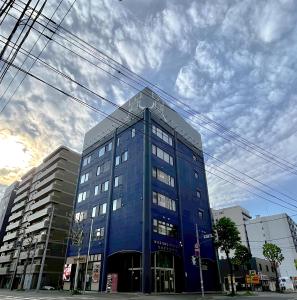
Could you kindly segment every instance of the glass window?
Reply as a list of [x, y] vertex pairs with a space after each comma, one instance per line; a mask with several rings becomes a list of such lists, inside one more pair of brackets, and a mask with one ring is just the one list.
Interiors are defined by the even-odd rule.
[[153, 172], [153, 177], [157, 178], [160, 181], [173, 187], [175, 186], [175, 183], [174, 178], [160, 170], [161, 169], [154, 168], [153, 169], [152, 174]]
[[160, 138], [165, 142], [172, 146], [173, 142], [172, 144], [172, 139], [169, 135], [159, 128], [154, 125], [152, 127], [152, 132]]
[[92, 217], [98, 216], [106, 214], [106, 209], [107, 205], [108, 204], [104, 203], [98, 206], [94, 207], [93, 208], [92, 213]]
[[117, 138], [117, 146], [119, 146], [120, 142], [120, 138]]
[[87, 211], [81, 211], [83, 212], [79, 212], [75, 214], [75, 222], [80, 222], [86, 219], [87, 219]]
[[98, 165], [96, 174], [97, 176], [101, 174], [101, 166], [99, 166]]
[[79, 193], [78, 198], [78, 203], [83, 201], [86, 200], [86, 199], [88, 195], [88, 194], [86, 191], [84, 192]]
[[102, 184], [101, 185], [101, 191], [104, 192], [108, 191], [109, 187], [109, 181], [107, 181]]
[[193, 160], [196, 161], [197, 161], [197, 159], [196, 155], [193, 154]]
[[122, 163], [123, 162], [127, 161], [128, 157], [128, 151], [126, 151], [122, 154], [121, 159]]
[[96, 174], [97, 176], [101, 174], [110, 170], [110, 161], [106, 161], [106, 162], [99, 166], [98, 166]]
[[116, 176], [114, 180], [114, 187], [117, 187], [122, 184], [122, 175], [118, 176]]
[[100, 227], [102, 228], [95, 229], [93, 239], [95, 240], [99, 240], [104, 238], [104, 227]]
[[89, 157], [84, 158], [83, 162], [83, 166], [87, 166], [86, 165], [90, 164], [91, 160], [91, 156], [87, 156]]
[[152, 145], [152, 153], [158, 157], [171, 165], [173, 165], [173, 157], [166, 152], [154, 145]]
[[199, 198], [201, 198], [201, 192], [198, 190], [196, 190], [196, 196]]
[[105, 153], [105, 146], [104, 146], [100, 148], [99, 151], [99, 157], [103, 156]]
[[121, 208], [122, 204], [122, 201], [120, 197], [119, 199], [117, 199], [113, 200], [113, 211], [117, 210], [117, 209]]
[[159, 234], [168, 236], [173, 237], [177, 237], [177, 228], [175, 225], [168, 223], [167, 223], [163, 221], [154, 219], [153, 222], [153, 231]]
[[120, 164], [120, 156], [116, 156], [115, 160], [115, 164], [116, 166]]
[[89, 173], [85, 173], [87, 174], [83, 174], [81, 177], [80, 183], [82, 184], [83, 183], [87, 182], [89, 179]]
[[171, 210], [176, 211], [176, 204], [174, 200], [160, 193], [154, 192], [153, 193], [153, 203], [154, 203], [160, 206]]
[[203, 211], [198, 211], [198, 215], [199, 219], [203, 219]]
[[92, 218], [94, 218], [97, 214], [97, 207], [93, 207], [92, 212]]
[[111, 142], [107, 144], [106, 147], [106, 151], [110, 151], [112, 148], [112, 142]]
[[131, 137], [134, 138], [135, 136], [135, 129], [134, 127], [131, 131]]
[[95, 186], [94, 193], [94, 195], [98, 195], [99, 193], [99, 186]]
[[196, 179], [198, 179], [199, 176], [197, 172], [194, 173]]

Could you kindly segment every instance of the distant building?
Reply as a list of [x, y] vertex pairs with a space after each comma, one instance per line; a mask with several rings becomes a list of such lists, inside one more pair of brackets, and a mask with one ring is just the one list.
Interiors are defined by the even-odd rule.
[[18, 182], [15, 182], [8, 187], [7, 187], [4, 193], [3, 197], [0, 201], [0, 209], [1, 207], [0, 214], [0, 247], [3, 243], [3, 239], [8, 221], [9, 216], [12, 208], [17, 186], [18, 186]]
[[[89, 131], [85, 136], [75, 210], [77, 223], [83, 224], [85, 234], [80, 256], [79, 287], [83, 288], [85, 277], [87, 290], [104, 291], [114, 287], [119, 291], [166, 292], [192, 292], [200, 290], [199, 268], [192, 264], [196, 239], [195, 225], [198, 224], [201, 241], [201, 253], [203, 260], [203, 270], [205, 290], [217, 290], [217, 268], [215, 251], [212, 239], [204, 236], [212, 232], [212, 227], [201, 140], [200, 134], [173, 110], [161, 100], [157, 94], [146, 88]], [[73, 286], [76, 263], [78, 259], [78, 247], [73, 245], [69, 248], [65, 276], [65, 288]]]
[[22, 282], [24, 289], [36, 288], [40, 273], [41, 275], [41, 286], [50, 285], [57, 288], [61, 283], [61, 278], [64, 264], [68, 234], [73, 210], [73, 205], [80, 159], [80, 155], [72, 151], [65, 147], [60, 147], [43, 160], [41, 165], [33, 169], [23, 176], [19, 184], [8, 221], [10, 222], [6, 228], [6, 233], [3, 239], [4, 244], [0, 249], [0, 283], [1, 287], [9, 287], [18, 288]]
[[283, 213], [275, 215], [255, 218], [246, 222], [246, 227], [250, 242], [250, 247], [252, 255], [257, 257], [264, 258], [262, 248], [265, 243], [271, 243], [275, 244], [281, 248], [284, 259], [279, 268], [280, 274], [278, 275], [285, 277], [297, 277], [297, 225], [287, 214]]
[[[231, 206], [233, 207], [228, 207], [220, 209], [212, 209], [213, 218], [215, 224], [220, 218], [225, 217], [230, 218], [236, 225], [240, 233], [241, 243], [242, 244], [249, 248], [248, 236], [246, 230], [246, 222], [252, 218], [248, 210], [245, 209], [240, 206]], [[224, 251], [219, 251], [219, 258], [221, 259], [225, 259], [226, 257]]]

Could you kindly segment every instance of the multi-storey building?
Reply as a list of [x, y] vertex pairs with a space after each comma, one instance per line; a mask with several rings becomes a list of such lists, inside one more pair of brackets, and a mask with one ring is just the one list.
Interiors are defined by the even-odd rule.
[[297, 225], [286, 213], [280, 214], [262, 217], [256, 217], [255, 219], [249, 220], [246, 224], [247, 233], [250, 240], [250, 249], [253, 256], [264, 258], [263, 253], [263, 245], [266, 243], [271, 243], [275, 244], [281, 248], [284, 260], [279, 267], [279, 275], [286, 277], [297, 277]]
[[[249, 244], [248, 237], [246, 229], [246, 222], [252, 218], [249, 212], [245, 209], [240, 206], [231, 206], [233, 207], [228, 207], [220, 209], [212, 209], [213, 218], [215, 223], [220, 219], [224, 217], [230, 218], [236, 225], [238, 230], [239, 230], [241, 241], [242, 244], [249, 248]], [[225, 253], [219, 249], [219, 258], [221, 259], [225, 259], [226, 257]], [[232, 256], [233, 254], [233, 250], [231, 254]]]
[[195, 130], [153, 92], [147, 88], [131, 99], [92, 129], [85, 136], [75, 210], [76, 216], [76, 228], [80, 224], [84, 233], [82, 246], [71, 245], [68, 251], [67, 267], [64, 287], [69, 288], [74, 281], [76, 264], [79, 259], [80, 268], [78, 273], [79, 283], [82, 289], [85, 279], [87, 289], [104, 291], [109, 289], [111, 278], [117, 281], [117, 291], [169, 292], [180, 291], [200, 291], [199, 268], [192, 264], [191, 256], [195, 254], [194, 249], [196, 242], [195, 224], [198, 225], [201, 247], [202, 269], [206, 291], [218, 288], [216, 256], [212, 239], [205, 235], [212, 232], [211, 217], [200, 134]]
[[9, 219], [9, 223], [6, 229], [6, 234], [3, 239], [4, 244], [0, 249], [0, 267], [1, 287], [24, 288], [36, 288], [39, 280], [39, 286], [48, 285], [56, 287], [61, 283], [61, 276], [65, 259], [65, 255], [71, 217], [73, 210], [73, 204], [79, 166], [80, 155], [72, 151], [65, 147], [60, 147], [43, 160], [43, 163], [30, 171], [22, 177], [18, 187]]
[[15, 196], [16, 189], [18, 185], [18, 182], [15, 182], [8, 187], [7, 187], [4, 193], [3, 197], [0, 201], [0, 208], [1, 206], [0, 215], [0, 247], [3, 243], [3, 235], [4, 237], [6, 227], [8, 223], [8, 219], [13, 205], [13, 201]]

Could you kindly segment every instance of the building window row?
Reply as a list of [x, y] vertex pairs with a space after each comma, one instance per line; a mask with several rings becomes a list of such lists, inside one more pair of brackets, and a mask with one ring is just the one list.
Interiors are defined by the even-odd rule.
[[153, 230], [154, 232], [159, 234], [168, 236], [173, 237], [177, 237], [177, 228], [175, 225], [168, 223], [165, 222], [160, 220], [154, 219], [153, 220]]
[[109, 187], [109, 181], [105, 181], [105, 182], [99, 185], [95, 186], [95, 189], [94, 194], [97, 195], [102, 192], [104, 192], [108, 191]]
[[154, 125], [152, 125], [152, 132], [160, 138], [165, 142], [170, 145], [172, 146], [173, 145], [172, 138], [173, 137], [171, 137], [166, 133], [162, 130]]
[[82, 175], [81, 174], [80, 183], [82, 184], [88, 181], [89, 179], [89, 177], [90, 173], [86, 173]]
[[164, 183], [173, 187], [175, 186], [175, 181], [173, 177], [167, 174], [159, 169], [155, 168], [153, 168], [152, 174], [153, 172], [153, 177]]
[[122, 207], [122, 199], [120, 198], [113, 200], [113, 209], [112, 207], [113, 211], [114, 211]]
[[112, 142], [109, 142], [109, 143], [103, 146], [99, 149], [99, 157], [103, 156], [104, 154], [112, 149]]
[[116, 166], [128, 160], [128, 151], [123, 152], [121, 155], [116, 156], [115, 160], [115, 164]]
[[97, 168], [96, 174], [97, 176], [101, 174], [110, 170], [110, 161], [106, 161], [106, 162], [99, 166]]
[[82, 221], [86, 219], [87, 219], [87, 211], [81, 211], [83, 212], [79, 212], [75, 214], [75, 222], [77, 223]]
[[153, 193], [153, 203], [158, 205], [159, 206], [166, 208], [173, 211], [176, 211], [176, 202], [172, 199], [160, 193], [154, 192]]
[[78, 203], [83, 201], [87, 199], [86, 198], [89, 196], [89, 192], [87, 191], [85, 191], [78, 194]]
[[105, 203], [101, 204], [95, 207], [93, 207], [92, 212], [92, 217], [95, 217], [106, 214], [107, 204], [108, 203]]
[[94, 230], [93, 239], [94, 240], [100, 240], [104, 238], [104, 227], [100, 227], [102, 228], [98, 228]]
[[89, 164], [90, 164], [91, 160], [91, 156], [87, 156], [89, 157], [85, 157], [83, 161], [83, 167]]
[[163, 160], [171, 165], [173, 165], [173, 157], [163, 150], [158, 147], [154, 145], [152, 145], [152, 153], [158, 157], [159, 158]]

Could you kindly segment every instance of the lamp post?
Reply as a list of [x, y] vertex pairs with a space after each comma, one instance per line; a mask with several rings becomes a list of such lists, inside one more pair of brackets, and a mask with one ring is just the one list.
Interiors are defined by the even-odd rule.
[[84, 293], [86, 289], [86, 285], [88, 276], [87, 272], [88, 270], [89, 256], [90, 252], [90, 248], [92, 240], [93, 223], [94, 219], [94, 213], [92, 213], [91, 222], [90, 230], [89, 235], [89, 239], [87, 255], [86, 262], [85, 274], [84, 287], [83, 289]]

